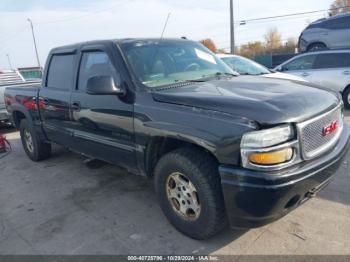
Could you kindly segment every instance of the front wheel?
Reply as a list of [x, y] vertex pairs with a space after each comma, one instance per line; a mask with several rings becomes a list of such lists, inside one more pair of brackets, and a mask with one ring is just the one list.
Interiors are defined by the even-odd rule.
[[220, 231], [227, 225], [227, 221], [217, 164], [215, 160], [202, 151], [194, 149], [178, 149], [163, 156], [159, 161], [155, 170], [155, 187], [158, 199], [163, 212], [173, 226], [186, 235], [195, 239], [206, 239], [212, 237]]

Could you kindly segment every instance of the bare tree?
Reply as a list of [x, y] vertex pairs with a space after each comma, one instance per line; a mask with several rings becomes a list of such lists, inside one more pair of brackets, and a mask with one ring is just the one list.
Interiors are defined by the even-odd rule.
[[250, 42], [246, 44], [241, 45], [237, 53], [240, 55], [251, 58], [254, 58], [255, 55], [264, 53], [265, 49], [263, 43], [259, 41], [254, 41], [256, 42]]
[[282, 42], [281, 35], [278, 31], [277, 28], [272, 28], [268, 30], [264, 37], [265, 38], [266, 46], [266, 51], [271, 52], [278, 49], [282, 46]]
[[330, 16], [333, 16], [341, 13], [345, 13], [350, 12], [350, 0], [334, 0], [330, 8]]

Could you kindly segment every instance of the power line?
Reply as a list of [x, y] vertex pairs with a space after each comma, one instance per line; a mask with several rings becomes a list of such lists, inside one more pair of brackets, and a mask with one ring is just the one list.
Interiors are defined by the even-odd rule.
[[243, 20], [240, 21], [240, 23], [243, 22], [247, 22], [258, 21], [271, 19], [278, 18], [288, 17], [292, 16], [303, 15], [315, 13], [326, 12], [334, 10], [337, 10], [345, 8], [350, 7], [350, 6], [343, 6], [343, 7], [318, 10], [311, 11], [298, 13], [294, 13], [282, 15], [274, 16], [265, 17], [255, 18]]
[[[264, 20], [260, 20], [252, 21], [252, 23], [264, 23], [274, 21], [289, 20], [306, 19], [304, 18], [318, 17], [322, 16], [322, 13], [321, 15], [319, 11], [318, 13], [308, 14], [305, 15], [305, 14], [298, 15], [298, 17], [291, 16], [283, 17], [273, 18]], [[246, 24], [242, 24], [241, 22], [236, 22], [236, 24], [238, 24], [242, 26], [246, 26]], [[246, 22], [247, 22], [247, 20], [243, 20]], [[296, 14], [295, 16], [297, 16]]]

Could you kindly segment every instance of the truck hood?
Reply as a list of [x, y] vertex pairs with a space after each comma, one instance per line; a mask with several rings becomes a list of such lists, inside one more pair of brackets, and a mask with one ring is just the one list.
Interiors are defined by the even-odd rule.
[[177, 87], [176, 86], [154, 92], [153, 97], [155, 101], [205, 109], [210, 110], [218, 111], [245, 118], [255, 121], [262, 125], [271, 125], [294, 122], [299, 122], [312, 117], [330, 109], [340, 103], [339, 99], [333, 94], [310, 83], [285, 80], [273, 79], [250, 76], [240, 76], [230, 79], [221, 79], [204, 82], [190, 84]]

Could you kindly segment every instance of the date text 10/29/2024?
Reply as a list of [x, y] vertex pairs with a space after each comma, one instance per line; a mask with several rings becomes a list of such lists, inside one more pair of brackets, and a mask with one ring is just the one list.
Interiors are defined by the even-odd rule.
[[220, 261], [219, 257], [215, 256], [205, 255], [200, 256], [202, 255], [195, 256], [191, 255], [187, 256], [171, 255], [161, 255], [147, 256], [149, 255], [144, 256], [140, 255], [142, 256], [128, 256], [127, 259], [129, 261]]

